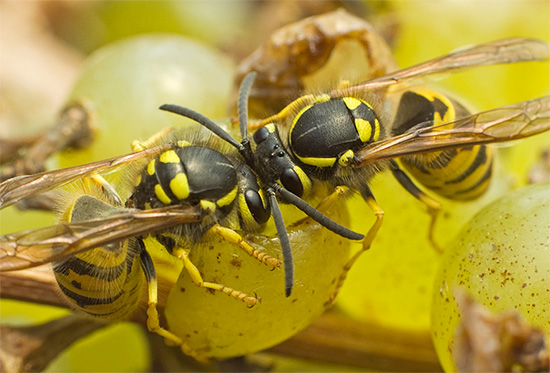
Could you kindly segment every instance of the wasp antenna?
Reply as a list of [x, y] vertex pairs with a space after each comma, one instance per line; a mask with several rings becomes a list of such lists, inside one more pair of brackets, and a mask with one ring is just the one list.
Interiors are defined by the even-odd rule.
[[285, 285], [286, 297], [290, 296], [292, 291], [294, 278], [294, 267], [292, 253], [289, 238], [278, 203], [275, 193], [272, 188], [267, 188], [267, 192], [272, 214], [282, 249], [285, 275]]
[[239, 89], [238, 104], [238, 116], [241, 135], [241, 140], [247, 140], [248, 120], [248, 100], [250, 93], [251, 88], [257, 74], [256, 72], [251, 72], [246, 75], [242, 81]]
[[337, 223], [329, 218], [300, 198], [291, 192], [283, 188], [276, 184], [274, 184], [275, 190], [288, 202], [292, 204], [302, 211], [307, 215], [320, 224], [331, 231], [345, 238], [353, 240], [362, 240], [366, 237], [364, 235], [351, 230]]
[[160, 105], [159, 109], [177, 114], [188, 118], [193, 120], [202, 125], [227, 142], [237, 149], [237, 150], [242, 151], [243, 147], [240, 143], [235, 140], [232, 136], [221, 127], [205, 116], [191, 109], [177, 105], [171, 104], [165, 104], [161, 106]]

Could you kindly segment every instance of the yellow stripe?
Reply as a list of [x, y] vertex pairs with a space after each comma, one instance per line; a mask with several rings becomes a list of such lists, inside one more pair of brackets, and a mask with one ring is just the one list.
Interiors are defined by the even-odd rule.
[[237, 186], [226, 195], [218, 200], [216, 203], [217, 206], [220, 207], [226, 206], [233, 202], [235, 200], [237, 193]]
[[335, 163], [337, 159], [336, 157], [326, 158], [306, 157], [302, 157], [298, 156], [299, 159], [304, 163], [309, 165], [316, 166], [322, 168], [328, 167], [332, 167]]
[[168, 197], [162, 188], [159, 184], [156, 184], [154, 190], [155, 190], [155, 194], [160, 201], [166, 205], [170, 204], [171, 202], [170, 198]]
[[178, 173], [170, 182], [170, 188], [173, 194], [180, 200], [184, 200], [189, 197], [190, 191], [188, 181], [188, 179], [185, 173]]
[[360, 118], [355, 118], [355, 126], [359, 135], [360, 138], [363, 143], [367, 142], [371, 138], [372, 130], [373, 125], [368, 121], [364, 119]]
[[155, 171], [155, 159], [154, 159], [150, 161], [147, 167], [147, 172], [150, 176], [154, 175]]
[[181, 160], [180, 159], [176, 152], [173, 150], [168, 150], [160, 155], [159, 160], [163, 163], [180, 163]]
[[357, 108], [357, 107], [361, 105], [362, 101], [356, 98], [352, 97], [344, 97], [342, 99], [347, 107], [349, 108], [347, 109], [353, 110]]
[[375, 118], [375, 127], [374, 125], [375, 130], [374, 137], [373, 136], [373, 141], [378, 141], [380, 133], [380, 124], [379, 120]]
[[311, 190], [311, 180], [300, 167], [296, 166], [294, 166], [293, 170], [295, 171], [299, 178], [302, 184], [303, 188], [303, 196], [307, 196]]

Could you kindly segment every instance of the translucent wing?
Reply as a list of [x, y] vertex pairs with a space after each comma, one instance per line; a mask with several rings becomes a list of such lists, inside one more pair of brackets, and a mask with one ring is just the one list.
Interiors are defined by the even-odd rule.
[[510, 38], [464, 48], [451, 53], [399, 71], [352, 86], [332, 91], [330, 96], [337, 97], [353, 96], [369, 90], [386, 87], [403, 83], [412, 83], [427, 76], [456, 71], [474, 67], [498, 64], [504, 64], [533, 61], [542, 61], [550, 59], [550, 44], [537, 39], [521, 38]]
[[129, 163], [143, 159], [152, 158], [166, 150], [174, 147], [170, 144], [164, 144], [137, 152], [91, 163], [63, 169], [43, 172], [36, 174], [15, 177], [0, 183], [0, 209], [4, 208], [18, 201], [23, 198], [45, 192], [54, 188], [71, 182], [90, 175], [103, 172], [114, 171]]
[[118, 242], [133, 237], [173, 227], [177, 225], [196, 222], [200, 222], [208, 212], [197, 206], [185, 206], [177, 205], [157, 209], [143, 210], [120, 210], [106, 217], [99, 218], [71, 223], [63, 223], [58, 225], [10, 234], [0, 237], [0, 272], [24, 269], [59, 260], [92, 248]]
[[[358, 162], [355, 166], [360, 167], [383, 159], [387, 159], [431, 151], [454, 148], [472, 145], [510, 141], [527, 137], [550, 130], [550, 95], [541, 98], [522, 102], [508, 106], [468, 116], [453, 122], [440, 125], [421, 128], [421, 124], [411, 131], [392, 138], [374, 143], [356, 153]], [[440, 129], [447, 125], [450, 129]]]

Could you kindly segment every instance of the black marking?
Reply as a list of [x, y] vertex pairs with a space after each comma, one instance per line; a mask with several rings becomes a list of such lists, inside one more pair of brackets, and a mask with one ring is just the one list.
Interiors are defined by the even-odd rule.
[[492, 175], [492, 165], [486, 172], [479, 180], [477, 180], [479, 181], [469, 188], [456, 192], [456, 194], [465, 194], [470, 192], [476, 189], [477, 188], [486, 181], [490, 179]]
[[408, 131], [412, 128], [420, 124], [427, 122], [432, 122], [425, 125], [433, 124], [435, 113], [439, 113], [441, 118], [443, 118], [449, 109], [443, 102], [436, 97], [432, 102], [428, 98], [413, 91], [406, 91], [401, 97], [392, 128], [393, 135], [399, 135]]
[[113, 303], [122, 296], [123, 292], [119, 292], [116, 296], [112, 297], [104, 298], [94, 298], [80, 295], [72, 291], [64, 286], [58, 282], [58, 285], [62, 291], [67, 297], [71, 299], [81, 308], [85, 308], [85, 306], [94, 305], [105, 305]]
[[468, 177], [474, 173], [479, 167], [487, 163], [488, 160], [486, 152], [486, 146], [481, 145], [477, 153], [475, 158], [468, 168], [460, 175], [456, 178], [452, 180], [447, 181], [446, 184], [452, 184], [459, 183], [463, 181]]
[[126, 268], [126, 261], [123, 261], [120, 265], [112, 267], [106, 267], [87, 262], [77, 257], [71, 257], [55, 265], [55, 271], [70, 277], [70, 271], [79, 275], [85, 275], [103, 280], [109, 282], [117, 280], [122, 275]]

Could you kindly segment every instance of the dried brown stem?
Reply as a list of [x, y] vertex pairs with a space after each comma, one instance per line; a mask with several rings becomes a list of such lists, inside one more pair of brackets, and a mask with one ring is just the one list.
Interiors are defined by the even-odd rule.
[[0, 351], [0, 371], [8, 373], [27, 372], [42, 372], [52, 360], [74, 342], [80, 338], [106, 325], [74, 314], [44, 324], [27, 327], [20, 327], [0, 326], [0, 343], [2, 347]]

